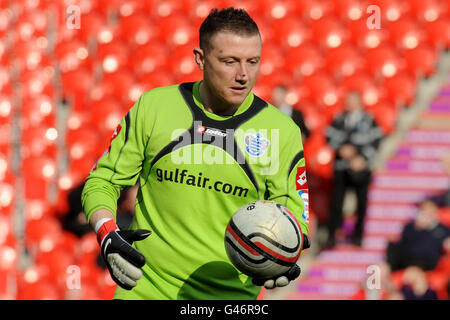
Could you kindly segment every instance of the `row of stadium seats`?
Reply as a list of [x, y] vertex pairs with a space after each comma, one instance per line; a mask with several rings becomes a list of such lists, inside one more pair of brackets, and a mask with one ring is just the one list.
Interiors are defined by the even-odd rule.
[[[62, 229], [59, 219], [68, 210], [67, 193], [82, 181], [96, 160], [107, 147], [111, 135], [121, 118], [142, 93], [154, 87], [201, 79], [202, 74], [192, 60], [192, 48], [197, 45], [198, 26], [212, 7], [244, 6], [257, 21], [264, 39], [260, 76], [254, 92], [269, 101], [274, 87], [282, 82], [289, 87], [288, 101], [303, 111], [312, 135], [304, 145], [310, 173], [330, 178], [333, 155], [323, 136], [323, 129], [342, 108], [342, 98], [346, 91], [356, 89], [362, 92], [365, 105], [388, 135], [394, 130], [399, 111], [413, 102], [418, 80], [434, 73], [437, 60], [442, 49], [448, 49], [450, 44], [449, 1], [401, 0], [280, 1], [276, 0], [253, 1], [223, 0], [208, 1], [148, 0], [76, 0], [62, 1], [39, 0], [9, 1], [1, 0], [0, 5], [0, 284], [0, 297], [25, 299], [110, 298], [115, 285], [106, 272], [96, 264], [98, 246], [92, 234], [79, 239]], [[84, 293], [66, 290], [71, 279], [70, 266], [77, 266], [81, 272]], [[369, 29], [366, 23], [371, 14], [366, 10], [372, 3], [381, 9], [380, 29]], [[17, 212], [21, 213], [22, 232], [17, 225]], [[25, 252], [31, 261], [28, 265], [22, 259]]]

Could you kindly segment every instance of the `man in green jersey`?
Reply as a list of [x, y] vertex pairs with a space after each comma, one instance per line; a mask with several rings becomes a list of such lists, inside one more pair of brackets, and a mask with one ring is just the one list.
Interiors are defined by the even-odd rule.
[[[114, 133], [109, 148], [94, 166], [86, 181], [82, 196], [83, 207], [90, 225], [95, 229], [105, 261], [114, 280], [119, 284], [114, 297], [118, 299], [256, 299], [263, 284], [267, 288], [286, 285], [300, 274], [300, 268], [296, 265], [284, 275], [275, 279], [251, 279], [237, 270], [227, 258], [224, 242], [225, 229], [232, 215], [242, 206], [258, 199], [273, 200], [287, 207], [298, 217], [304, 237], [299, 245], [308, 246], [308, 191], [300, 130], [290, 118], [252, 93], [259, 69], [262, 43], [257, 25], [243, 9], [213, 9], [200, 28], [200, 47], [193, 50], [194, 58], [204, 75], [202, 81], [158, 88], [145, 92], [124, 117]], [[135, 217], [129, 230], [119, 230], [114, 222], [117, 200], [121, 191], [134, 185], [139, 178], [139, 187], [135, 208]]]

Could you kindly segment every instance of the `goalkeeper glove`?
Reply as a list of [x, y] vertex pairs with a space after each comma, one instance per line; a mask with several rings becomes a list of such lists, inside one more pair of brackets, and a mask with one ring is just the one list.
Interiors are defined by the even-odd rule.
[[151, 233], [151, 231], [141, 229], [135, 230], [119, 230], [113, 219], [101, 220], [98, 222], [96, 227], [97, 239], [100, 245], [102, 256], [106, 264], [112, 278], [118, 285], [127, 290], [130, 290], [136, 286], [136, 281], [142, 277], [142, 268], [145, 263], [145, 257], [131, 245], [135, 241], [139, 241], [148, 237]]
[[[288, 271], [274, 279], [252, 279], [252, 284], [259, 286], [263, 286], [267, 289], [272, 289], [276, 287], [283, 287], [288, 285], [291, 281], [296, 279], [300, 275], [301, 271], [300, 267], [296, 264], [291, 267]], [[309, 248], [311, 244], [309, 239], [307, 235], [303, 234], [303, 243], [302, 250]]]

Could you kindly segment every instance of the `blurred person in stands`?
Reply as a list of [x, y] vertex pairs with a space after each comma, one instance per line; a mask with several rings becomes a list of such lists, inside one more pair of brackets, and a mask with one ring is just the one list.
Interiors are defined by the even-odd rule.
[[[309, 224], [305, 161], [300, 129], [290, 118], [252, 93], [258, 74], [261, 56], [262, 42], [257, 25], [244, 9], [227, 8], [222, 10], [213, 9], [199, 27], [199, 48], [193, 48], [194, 60], [203, 74], [202, 80], [153, 89], [143, 94], [125, 116], [113, 135], [109, 147], [90, 172], [82, 194], [83, 207], [90, 224], [95, 231], [103, 256], [113, 280], [118, 284], [114, 299], [256, 299], [263, 286], [269, 289], [287, 285], [300, 275], [300, 267], [295, 264], [283, 274], [269, 279], [253, 279], [240, 272], [231, 264], [224, 247], [224, 234], [231, 217], [240, 207], [261, 199], [276, 201], [284, 205], [297, 217], [302, 233], [299, 237], [298, 247], [304, 249], [309, 247]], [[133, 221], [130, 230], [121, 230], [116, 226], [115, 217], [120, 191], [134, 185], [138, 179], [139, 184]]]
[[419, 204], [417, 215], [414, 221], [406, 224], [402, 231], [400, 239], [396, 242], [389, 242], [387, 247], [386, 258], [393, 271], [405, 268], [411, 266], [416, 266], [421, 267], [424, 271], [432, 270], [436, 267], [441, 256], [447, 252], [450, 252], [450, 228], [440, 223], [439, 218], [438, 209], [434, 202], [429, 200], [425, 200]]
[[378, 149], [379, 144], [382, 138], [382, 133], [372, 117], [364, 111], [360, 93], [356, 91], [352, 91], [346, 94], [345, 103], [345, 111], [336, 117], [326, 131], [327, 142], [335, 151], [333, 190], [330, 207], [328, 226], [328, 239], [326, 245], [329, 248], [335, 245], [336, 230], [341, 227], [343, 218], [343, 205], [346, 192], [348, 188], [353, 187], [355, 191], [357, 200], [357, 206], [356, 213], [357, 219], [351, 240], [355, 245], [360, 246], [363, 234], [363, 225], [366, 213], [368, 189], [371, 182], [373, 161]]
[[302, 141], [305, 142], [310, 135], [310, 132], [305, 123], [303, 115], [301, 111], [295, 108], [291, 105], [287, 103], [286, 98], [288, 91], [287, 87], [283, 84], [279, 84], [273, 89], [272, 96], [272, 104], [290, 117], [291, 117], [300, 129], [302, 134]]
[[361, 284], [359, 291], [354, 294], [351, 299], [354, 300], [403, 300], [403, 296], [399, 290], [394, 286], [391, 280], [391, 269], [389, 265], [385, 262], [380, 262], [375, 266], [379, 269], [375, 269], [378, 273], [371, 273]]
[[[82, 206], [81, 199], [82, 191], [86, 183], [82, 183], [70, 191], [67, 197], [68, 205], [68, 211], [62, 217], [61, 221], [63, 229], [73, 233], [80, 238], [87, 233], [92, 232], [92, 229], [88, 223]], [[128, 189], [123, 191], [118, 200], [118, 205], [117, 224], [122, 229], [128, 229], [134, 216], [134, 204], [136, 197], [138, 186], [136, 185]]]
[[417, 266], [411, 266], [405, 269], [403, 276], [403, 280], [401, 288], [401, 292], [403, 296], [404, 300], [438, 300], [437, 292], [430, 288], [429, 285], [426, 274], [423, 269]]

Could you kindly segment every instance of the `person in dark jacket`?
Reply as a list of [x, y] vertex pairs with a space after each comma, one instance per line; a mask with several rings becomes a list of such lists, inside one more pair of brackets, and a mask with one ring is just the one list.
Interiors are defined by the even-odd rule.
[[440, 223], [438, 215], [438, 209], [431, 200], [426, 200], [419, 204], [419, 209], [415, 220], [405, 225], [402, 231], [399, 241], [395, 242], [389, 242], [387, 248], [386, 259], [393, 271], [398, 270], [412, 266], [417, 266], [426, 271], [433, 270], [437, 265], [442, 255], [446, 252], [450, 252], [450, 228]]
[[286, 86], [282, 84], [278, 84], [273, 90], [272, 95], [272, 104], [280, 110], [292, 118], [292, 119], [297, 125], [301, 130], [302, 137], [302, 141], [305, 142], [310, 135], [310, 131], [306, 125], [304, 120], [303, 113], [299, 110], [295, 108], [286, 101], [286, 98], [288, 90]]
[[383, 136], [373, 117], [364, 111], [360, 93], [356, 91], [350, 91], [345, 98], [345, 111], [336, 117], [326, 131], [326, 136], [328, 144], [335, 150], [334, 173], [334, 188], [331, 201], [328, 226], [328, 240], [326, 246], [332, 248], [335, 244], [335, 233], [337, 229], [341, 227], [342, 221], [344, 199], [347, 189], [351, 187], [355, 189], [357, 200], [357, 207], [356, 211], [357, 219], [352, 237], [352, 242], [360, 247], [363, 234], [363, 226], [366, 210], [368, 189], [371, 181], [373, 161], [377, 151], [380, 142]]

